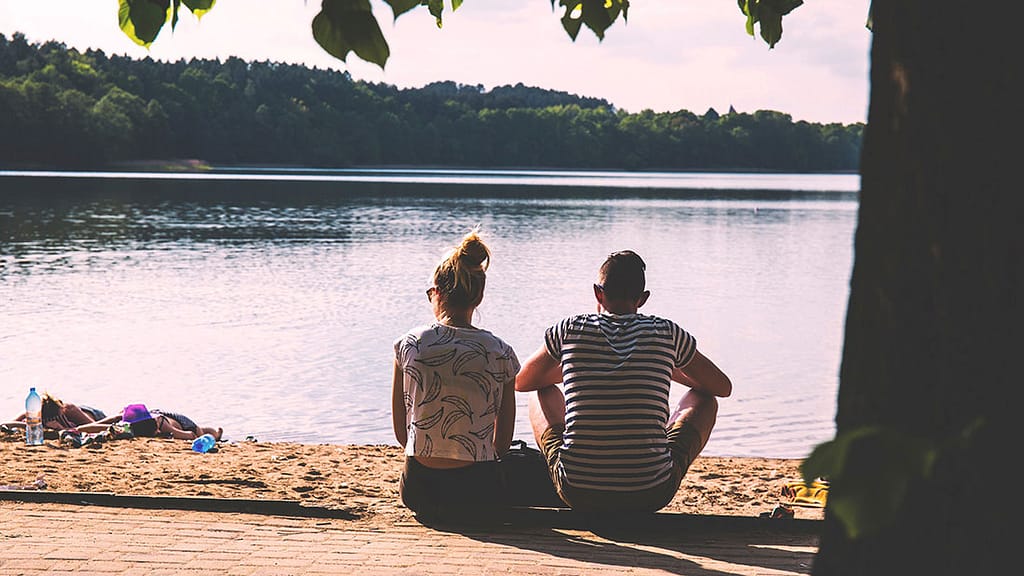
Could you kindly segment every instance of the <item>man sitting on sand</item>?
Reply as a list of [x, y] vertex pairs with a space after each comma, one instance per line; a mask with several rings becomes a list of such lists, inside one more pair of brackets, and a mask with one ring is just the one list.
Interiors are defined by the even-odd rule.
[[[561, 499], [573, 509], [589, 512], [655, 512], [669, 503], [678, 489], [683, 475], [707, 442], [717, 416], [718, 398], [731, 395], [732, 382], [714, 363], [698, 351], [693, 337], [671, 320], [637, 313], [651, 294], [645, 290], [645, 262], [632, 250], [613, 253], [603, 263], [593, 289], [599, 312], [568, 317], [546, 330], [544, 345], [525, 362], [515, 382], [515, 390], [529, 393], [529, 414], [536, 441], [547, 460], [550, 475]], [[672, 380], [688, 388], [669, 418], [669, 394]]]

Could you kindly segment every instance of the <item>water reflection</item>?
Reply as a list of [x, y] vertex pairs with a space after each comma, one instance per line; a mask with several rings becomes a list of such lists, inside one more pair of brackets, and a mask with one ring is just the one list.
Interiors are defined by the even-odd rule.
[[[645, 311], [674, 318], [697, 336], [699, 346], [719, 362], [736, 382], [736, 395], [725, 403], [708, 454], [798, 457], [832, 434], [842, 324], [851, 261], [857, 195], [848, 191], [640, 189], [601, 187], [418, 184], [324, 180], [34, 178], [0, 176], [0, 299], [6, 306], [0, 333], [0, 404], [15, 412], [27, 381], [60, 392], [70, 400], [114, 410], [132, 400], [174, 408], [225, 427], [231, 437], [332, 442], [392, 442], [388, 411], [391, 339], [430, 316], [421, 291], [439, 254], [473, 225], [481, 225], [496, 254], [477, 324], [503, 336], [525, 358], [539, 345], [543, 328], [563, 316], [594, 308], [588, 288], [596, 267], [608, 252], [630, 246], [647, 260], [652, 297]], [[530, 437], [523, 402], [517, 423], [517, 437]]]

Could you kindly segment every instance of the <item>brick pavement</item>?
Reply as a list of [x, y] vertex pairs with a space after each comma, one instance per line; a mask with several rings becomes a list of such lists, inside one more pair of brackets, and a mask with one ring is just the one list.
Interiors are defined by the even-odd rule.
[[328, 518], [310, 518], [245, 513], [88, 506], [74, 504], [0, 501], [0, 575], [25, 576], [72, 574], [222, 576], [364, 574], [464, 575], [469, 574], [573, 575], [668, 574], [709, 576], [809, 574], [819, 538], [812, 532], [783, 530], [771, 520], [759, 528], [711, 527], [614, 536], [579, 529], [526, 526], [454, 531], [432, 529], [416, 523], [395, 525], [384, 531], [361, 530], [357, 522]]

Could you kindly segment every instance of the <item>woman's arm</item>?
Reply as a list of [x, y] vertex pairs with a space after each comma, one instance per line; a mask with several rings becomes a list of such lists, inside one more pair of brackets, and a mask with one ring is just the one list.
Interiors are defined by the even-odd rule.
[[105, 424], [107, 425], [119, 422], [122, 420], [123, 411], [115, 415], [109, 416], [95, 422], [97, 424]]
[[405, 448], [407, 441], [407, 419], [405, 402], [404, 397], [404, 374], [397, 360], [394, 363], [392, 390], [392, 413], [393, 427], [396, 438], [401, 447]]
[[515, 386], [516, 378], [509, 378], [503, 386], [501, 406], [496, 416], [493, 442], [495, 451], [499, 457], [504, 456], [510, 446], [514, 432], [516, 411]]
[[684, 368], [673, 368], [672, 379], [697, 391], [724, 398], [730, 396], [732, 389], [732, 384], [729, 378], [709, 359], [700, 352], [695, 350], [693, 358]]

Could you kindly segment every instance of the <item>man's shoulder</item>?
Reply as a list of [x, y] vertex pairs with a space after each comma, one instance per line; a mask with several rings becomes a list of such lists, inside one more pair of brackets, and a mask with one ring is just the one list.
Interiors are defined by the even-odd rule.
[[636, 316], [637, 320], [649, 323], [656, 326], [673, 326], [678, 327], [679, 325], [673, 320], [663, 317], [655, 315], [637, 314]]
[[556, 329], [560, 328], [564, 329], [589, 325], [594, 325], [598, 323], [600, 318], [600, 314], [590, 313], [585, 313], [583, 314], [578, 314], [566, 317], [562, 319], [552, 326], [551, 329]]
[[679, 324], [672, 320], [661, 316], [645, 314], [615, 315], [611, 315], [596, 313], [585, 313], [569, 316], [564, 318], [555, 324], [554, 327], [564, 326], [562, 327], [589, 325], [598, 325], [603, 321], [610, 321], [618, 323], [626, 322], [631, 323], [644, 324], [656, 326], [672, 326], [679, 327]]

